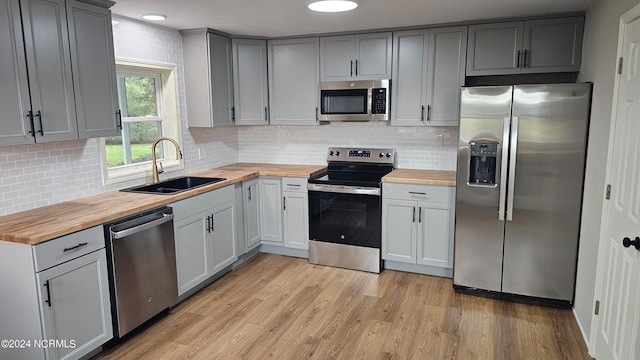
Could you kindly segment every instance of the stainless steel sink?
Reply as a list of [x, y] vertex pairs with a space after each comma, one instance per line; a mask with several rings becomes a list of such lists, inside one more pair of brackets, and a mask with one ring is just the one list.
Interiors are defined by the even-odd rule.
[[154, 184], [144, 185], [137, 186], [120, 190], [124, 192], [148, 193], [151, 194], [174, 194], [211, 184], [226, 180], [226, 178], [212, 178], [206, 177], [184, 176], [159, 182]]

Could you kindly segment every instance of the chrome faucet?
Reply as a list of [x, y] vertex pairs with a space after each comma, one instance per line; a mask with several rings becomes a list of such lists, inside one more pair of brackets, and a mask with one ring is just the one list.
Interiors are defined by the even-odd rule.
[[160, 165], [160, 170], [158, 170], [157, 162], [156, 157], [156, 148], [157, 144], [163, 140], [167, 140], [173, 143], [176, 149], [176, 160], [179, 160], [183, 158], [182, 153], [178, 144], [174, 139], [167, 137], [160, 137], [155, 140], [152, 146], [152, 174], [153, 178], [152, 182], [155, 183], [159, 182], [159, 174], [164, 172], [163, 167], [161, 162]]

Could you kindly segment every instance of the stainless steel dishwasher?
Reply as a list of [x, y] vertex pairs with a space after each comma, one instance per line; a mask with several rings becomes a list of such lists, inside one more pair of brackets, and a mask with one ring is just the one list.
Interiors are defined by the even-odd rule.
[[162, 207], [105, 225], [109, 263], [109, 273], [114, 331], [114, 336], [121, 337], [165, 309], [177, 303], [178, 298], [173, 218], [172, 207]]

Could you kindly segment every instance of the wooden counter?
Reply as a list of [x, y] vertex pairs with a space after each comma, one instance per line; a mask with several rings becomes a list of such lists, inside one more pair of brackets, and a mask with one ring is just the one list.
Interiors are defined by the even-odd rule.
[[324, 171], [326, 167], [322, 165], [293, 165], [250, 163], [238, 163], [189, 175], [226, 178], [227, 180], [173, 195], [147, 194], [115, 191], [56, 204], [0, 217], [0, 240], [33, 245], [137, 213], [232, 184], [258, 176], [309, 177]]
[[382, 182], [395, 183], [403, 183], [414, 184], [431, 185], [454, 186], [456, 185], [456, 171], [438, 170], [403, 169], [396, 169], [382, 178]]

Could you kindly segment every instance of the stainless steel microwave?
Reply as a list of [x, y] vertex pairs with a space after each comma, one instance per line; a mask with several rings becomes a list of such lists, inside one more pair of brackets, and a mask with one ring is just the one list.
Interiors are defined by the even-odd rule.
[[369, 80], [365, 81], [342, 81], [320, 82], [320, 98], [319, 121], [388, 121], [390, 114], [389, 108], [390, 102], [390, 80]]

